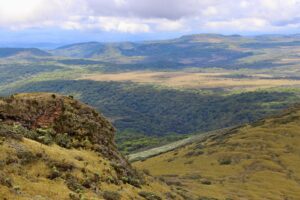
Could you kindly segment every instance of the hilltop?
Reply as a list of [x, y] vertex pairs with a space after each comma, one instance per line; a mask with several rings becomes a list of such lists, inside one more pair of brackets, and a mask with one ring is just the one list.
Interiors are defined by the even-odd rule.
[[90, 107], [75, 100], [71, 96], [67, 97], [55, 94], [41, 93], [33, 94], [19, 94], [0, 99], [0, 189], [1, 199], [69, 199], [73, 200], [82, 199], [104, 199], [108, 200], [129, 199], [182, 199], [172, 191], [167, 185], [133, 168], [123, 156], [117, 151], [114, 141], [114, 127], [100, 114]]
[[51, 54], [45, 51], [41, 50], [37, 48], [0, 48], [0, 58], [14, 57], [17, 56], [23, 56], [27, 57], [34, 56], [40, 57], [51, 56]]
[[279, 115], [271, 117], [249, 124], [240, 127], [232, 128], [219, 134], [211, 134], [206, 137], [162, 154], [133, 163], [137, 168], [147, 170], [154, 176], [158, 176], [168, 184], [172, 186], [187, 199], [255, 199], [259, 200], [268, 199], [276, 200], [285, 199], [298, 199], [300, 195], [299, 189], [300, 185], [300, 107], [299, 105], [285, 111]]

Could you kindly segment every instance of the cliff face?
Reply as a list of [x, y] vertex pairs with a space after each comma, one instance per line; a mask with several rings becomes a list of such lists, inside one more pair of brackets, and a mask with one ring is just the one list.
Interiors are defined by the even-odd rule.
[[[104, 150], [98, 147], [99, 146], [108, 148], [114, 147], [113, 137], [114, 139], [114, 129], [110, 123], [102, 116], [90, 107], [70, 98], [72, 97], [66, 97], [53, 94], [39, 93], [37, 94], [21, 94], [1, 99], [0, 104], [0, 118], [2, 123], [11, 124], [19, 124], [24, 127], [31, 130], [43, 129], [44, 130], [52, 131], [49, 136], [54, 138], [62, 134], [66, 134], [67, 137], [72, 138], [73, 142], [70, 142], [68, 147], [81, 147], [94, 149], [100, 152]], [[107, 154], [112, 152], [103, 152]], [[88, 146], [87, 140], [90, 144]]]
[[7, 98], [3, 98], [0, 102], [0, 117], [1, 123], [10, 124], [18, 124], [30, 130], [36, 130], [40, 133], [37, 135], [27, 135], [29, 138], [37, 140], [43, 143], [55, 143], [63, 147], [70, 148], [82, 148], [94, 150], [111, 159], [115, 159], [120, 161], [125, 162], [121, 155], [117, 151], [114, 142], [114, 135], [115, 129], [103, 116], [90, 107], [75, 100], [71, 97], [60, 96], [55, 94], [39, 93], [35, 94], [21, 94], [12, 96]]
[[[29, 199], [40, 195], [44, 199], [80, 199], [84, 197], [106, 199], [143, 199], [143, 195], [152, 194], [160, 198], [168, 198], [170, 190], [167, 186], [133, 169], [126, 159], [117, 151], [114, 141], [114, 128], [103, 116], [90, 107], [75, 100], [71, 97], [66, 97], [55, 94], [41, 93], [33, 94], [20, 94], [0, 99], [0, 137], [1, 141], [0, 166], [0, 194], [6, 199]], [[121, 188], [126, 189], [126, 193], [121, 192]], [[44, 192], [43, 187], [49, 188]], [[175, 199], [180, 197], [172, 195]]]

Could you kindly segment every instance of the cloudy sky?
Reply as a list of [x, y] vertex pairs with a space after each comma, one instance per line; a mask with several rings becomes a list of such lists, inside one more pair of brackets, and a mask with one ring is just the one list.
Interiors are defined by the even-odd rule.
[[5, 45], [39, 43], [57, 43], [57, 44], [86, 41], [110, 41], [139, 40], [170, 38], [186, 34], [203, 33], [238, 34], [250, 35], [261, 34], [274, 34], [278, 33], [289, 34], [300, 33], [300, 0], [0, 0], [0, 44]]

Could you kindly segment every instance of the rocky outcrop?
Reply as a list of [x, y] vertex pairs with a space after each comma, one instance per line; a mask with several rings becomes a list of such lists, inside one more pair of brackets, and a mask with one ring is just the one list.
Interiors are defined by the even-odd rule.
[[[29, 130], [24, 132], [24, 136], [42, 143], [48, 144], [55, 143], [66, 148], [81, 148], [96, 151], [113, 162], [118, 163], [118, 167], [120, 176], [134, 176], [135, 172], [134, 172], [125, 158], [118, 152], [114, 142], [114, 138], [115, 128], [103, 116], [87, 105], [75, 100], [71, 96], [67, 97], [56, 94], [44, 93], [34, 93], [32, 94], [17, 94], [0, 100], [0, 119], [1, 123], [10, 125], [19, 126]], [[31, 132], [30, 130], [35, 130]]]

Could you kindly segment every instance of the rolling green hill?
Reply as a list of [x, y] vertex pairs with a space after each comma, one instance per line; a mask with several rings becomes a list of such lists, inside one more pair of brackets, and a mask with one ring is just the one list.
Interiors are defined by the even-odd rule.
[[[217, 67], [229, 69], [235, 69], [248, 68], [252, 69], [269, 68], [287, 65], [291, 65], [295, 64], [294, 62], [282, 63], [280, 59], [290, 57], [298, 57], [296, 53], [292, 50], [300, 47], [300, 38], [296, 35], [285, 36], [275, 35], [269, 35], [253, 37], [248, 37], [236, 35], [229, 36], [209, 34], [202, 34], [198, 35], [190, 35], [170, 40], [154, 41], [150, 41], [135, 43], [131, 42], [117, 43], [101, 43], [95, 42], [74, 44], [61, 47], [51, 51], [54, 55], [68, 57], [100, 60], [110, 62], [110, 66], [105, 67], [105, 71], [143, 70], [148, 69], [160, 70], [173, 69], [180, 69], [190, 67], [204, 68]], [[280, 53], [282, 48], [289, 52], [289, 55]], [[292, 48], [287, 50], [286, 47]]]
[[0, 48], [0, 58], [4, 58], [8, 57], [19, 56], [23, 55], [26, 56], [35, 56], [39, 57], [50, 56], [52, 55], [49, 53], [36, 48]]

